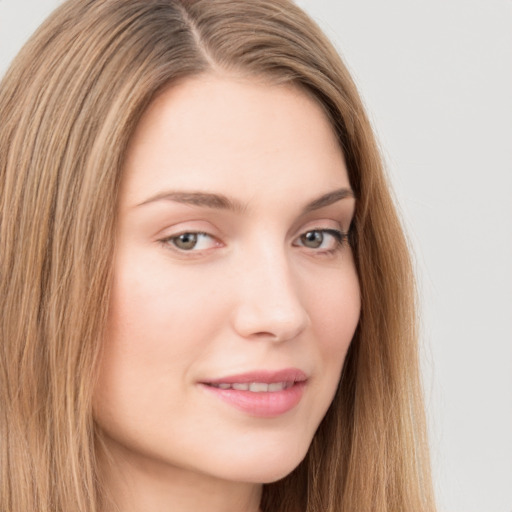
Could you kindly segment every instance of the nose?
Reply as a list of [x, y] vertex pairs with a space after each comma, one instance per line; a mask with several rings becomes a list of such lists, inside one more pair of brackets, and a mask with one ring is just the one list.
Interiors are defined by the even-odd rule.
[[235, 331], [241, 336], [247, 339], [267, 339], [273, 341], [280, 342], [296, 338], [310, 323], [308, 312], [301, 300], [300, 288], [298, 280], [294, 278], [285, 254], [276, 255], [273, 251], [269, 251], [265, 254], [260, 254], [252, 258], [245, 258], [240, 270], [236, 275], [237, 303], [233, 311], [232, 321]]

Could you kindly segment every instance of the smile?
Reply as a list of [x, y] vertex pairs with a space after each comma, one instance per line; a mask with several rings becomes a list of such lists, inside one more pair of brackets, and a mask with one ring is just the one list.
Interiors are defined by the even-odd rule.
[[220, 383], [210, 384], [210, 386], [220, 389], [225, 390], [232, 389], [240, 391], [248, 391], [258, 393], [277, 392], [282, 391], [289, 388], [294, 385], [294, 381], [288, 381], [286, 382], [278, 382], [272, 383], [256, 382], [246, 383], [248, 382], [240, 383]]
[[264, 370], [223, 377], [218, 379], [200, 383], [210, 396], [225, 403], [239, 411], [250, 416], [264, 418], [278, 417], [294, 409], [301, 400], [307, 385], [308, 377], [306, 373], [296, 368], [289, 368], [277, 371]]

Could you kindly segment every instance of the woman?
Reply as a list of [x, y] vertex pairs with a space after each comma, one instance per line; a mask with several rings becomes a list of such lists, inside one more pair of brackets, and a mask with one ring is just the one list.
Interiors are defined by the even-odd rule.
[[76, 511], [145, 510], [349, 511], [434, 510], [417, 365], [413, 282], [407, 248], [390, 196], [371, 129], [350, 76], [328, 41], [300, 9], [287, 0], [125, 0], [72, 0], [63, 4], [24, 47], [1, 84], [0, 103], [2, 367], [1, 378], [1, 511]]

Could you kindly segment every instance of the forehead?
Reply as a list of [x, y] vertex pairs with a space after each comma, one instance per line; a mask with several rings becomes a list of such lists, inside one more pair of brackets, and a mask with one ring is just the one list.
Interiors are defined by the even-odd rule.
[[153, 101], [143, 116], [130, 143], [126, 160], [123, 190], [131, 203], [146, 195], [158, 192], [157, 188], [210, 190], [216, 192], [231, 189], [243, 199], [262, 191], [271, 192], [298, 191], [305, 186], [314, 188], [317, 182], [323, 189], [349, 186], [343, 155], [335, 133], [321, 106], [309, 94], [294, 85], [274, 85], [262, 81], [212, 75], [202, 75], [181, 82], [167, 89]]

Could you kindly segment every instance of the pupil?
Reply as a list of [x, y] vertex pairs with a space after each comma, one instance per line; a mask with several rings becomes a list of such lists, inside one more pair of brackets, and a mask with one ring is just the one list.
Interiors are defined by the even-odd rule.
[[191, 233], [185, 233], [176, 238], [174, 243], [178, 248], [187, 250], [188, 249], [192, 249], [197, 243], [197, 234]]
[[317, 231], [313, 231], [306, 233], [302, 238], [303, 243], [306, 247], [313, 248], [317, 248], [321, 246], [323, 242], [323, 235], [321, 232]]

